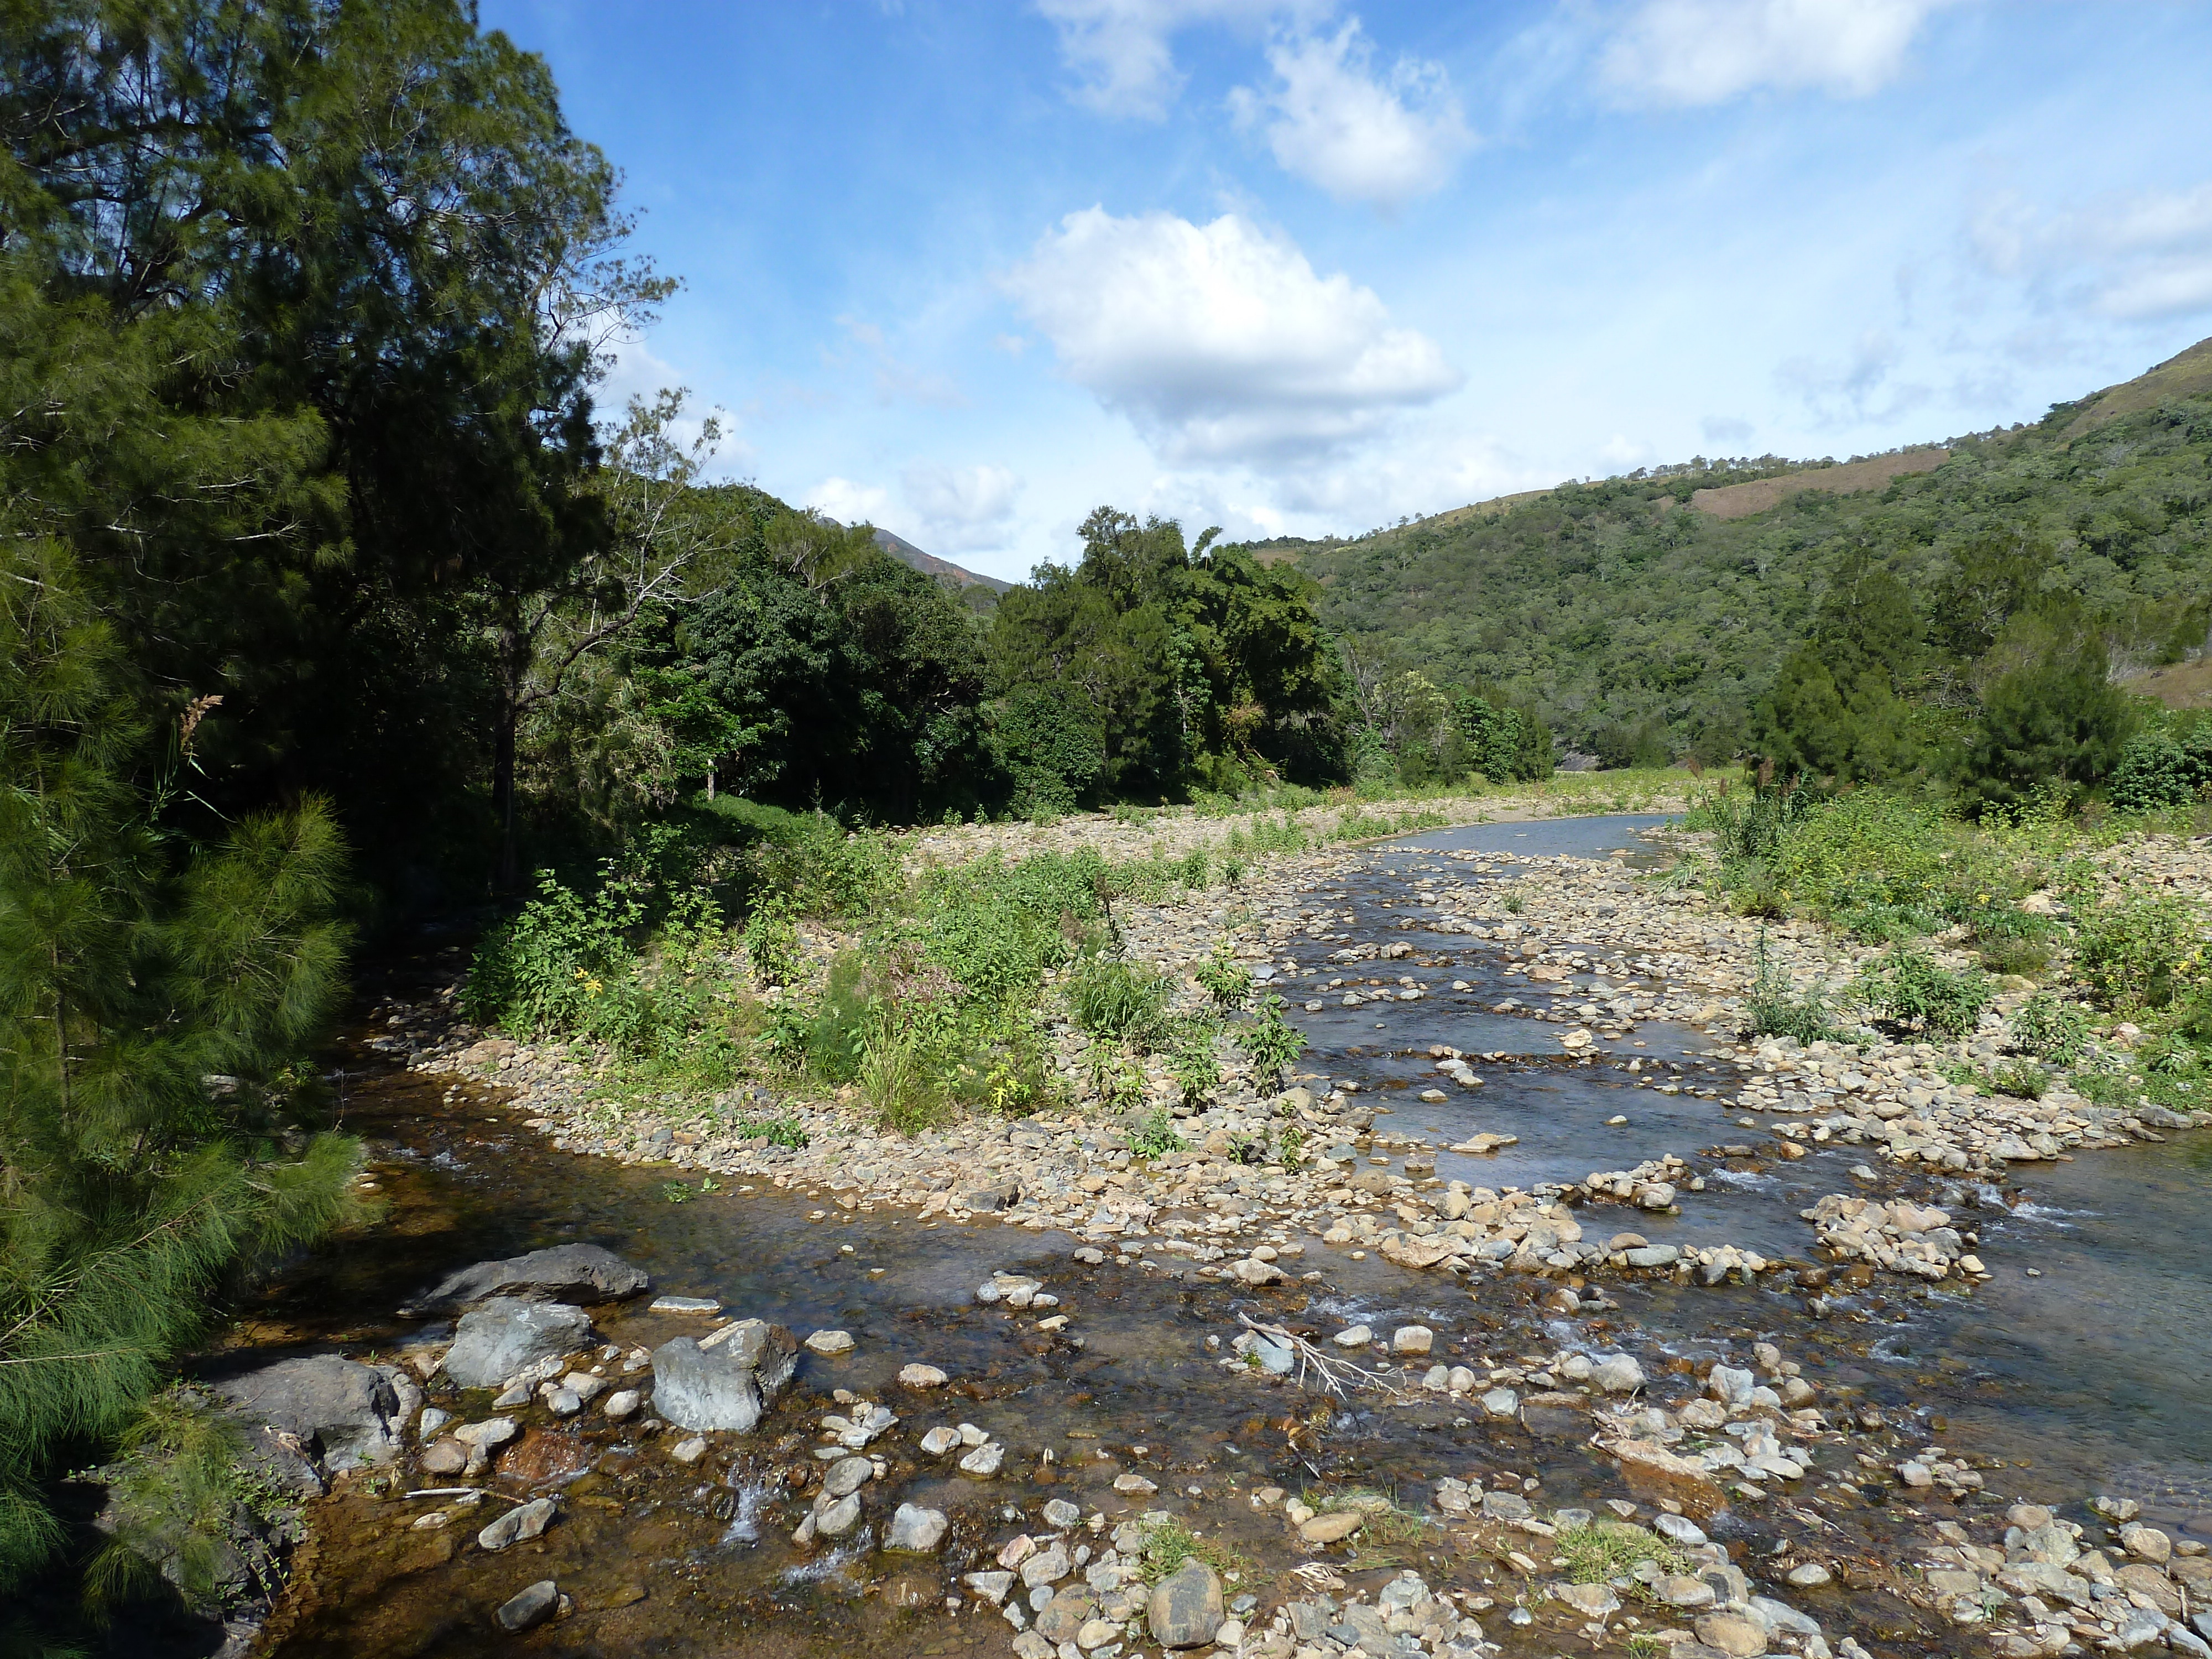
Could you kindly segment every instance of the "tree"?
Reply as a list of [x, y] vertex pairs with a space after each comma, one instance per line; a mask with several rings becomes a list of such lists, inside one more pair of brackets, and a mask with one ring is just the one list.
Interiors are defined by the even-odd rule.
[[1962, 781], [1967, 799], [1983, 806], [2020, 805], [2047, 781], [2086, 787], [2100, 783], [2113, 771], [2126, 745], [2135, 719], [2126, 695], [2109, 682], [2102, 641], [2091, 635], [2023, 653], [2024, 660], [1998, 676], [1989, 686], [1963, 761]]
[[629, 225], [613, 208], [614, 170], [565, 127], [546, 68], [451, 0], [28, 0], [0, 22], [0, 198], [7, 202], [4, 480], [9, 495], [38, 505], [41, 529], [68, 540], [161, 698], [220, 690], [228, 718], [208, 734], [204, 758], [210, 813], [322, 791], [394, 876], [482, 836], [485, 789], [501, 814], [513, 782], [504, 734], [532, 596], [564, 590], [605, 533], [590, 395], [611, 334], [641, 321], [666, 286], [617, 255]]
[[[328, 812], [318, 801], [239, 822], [217, 846], [193, 849], [157, 815], [169, 792], [132, 781], [149, 744], [118, 635], [97, 611], [65, 548], [30, 538], [11, 540], [0, 568], [0, 1589], [38, 1567], [59, 1538], [39, 1484], [64, 1445], [113, 1436], [160, 1383], [171, 1357], [204, 1329], [214, 1291], [238, 1266], [314, 1236], [338, 1215], [356, 1155], [349, 1141], [301, 1133], [314, 1073], [301, 1062], [331, 1008], [342, 967], [344, 931], [330, 918], [344, 853]], [[169, 771], [187, 758], [197, 731], [179, 727], [167, 756]]]
[[1002, 596], [994, 615], [990, 646], [994, 679], [1001, 697], [1027, 690], [1076, 693], [1091, 720], [1104, 761], [1103, 792], [1121, 798], [1154, 799], [1184, 793], [1202, 774], [1273, 770], [1309, 779], [1336, 774], [1344, 741], [1335, 711], [1345, 690], [1333, 641], [1317, 617], [1314, 584], [1294, 570], [1264, 564], [1244, 548], [1217, 545], [1214, 529], [1188, 547], [1178, 523], [1100, 507], [1083, 523], [1084, 554], [1077, 566], [1040, 565], [1030, 585]]
[[1921, 757], [1902, 688], [1917, 665], [1924, 631], [1908, 591], [1894, 574], [1856, 555], [1839, 569], [1820, 610], [1812, 636], [1785, 658], [1757, 715], [1767, 758], [1786, 772], [1855, 781], [1890, 779], [1911, 770]]

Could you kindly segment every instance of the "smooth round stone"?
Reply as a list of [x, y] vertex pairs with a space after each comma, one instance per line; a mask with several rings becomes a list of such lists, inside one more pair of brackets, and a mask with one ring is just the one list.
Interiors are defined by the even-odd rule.
[[856, 1346], [854, 1338], [847, 1332], [841, 1330], [817, 1330], [805, 1339], [805, 1346], [816, 1354], [824, 1356], [836, 1356], [852, 1352]]
[[1788, 1583], [1799, 1588], [1813, 1588], [1826, 1584], [1831, 1581], [1832, 1575], [1826, 1566], [1817, 1563], [1806, 1563], [1791, 1570], [1786, 1576]]

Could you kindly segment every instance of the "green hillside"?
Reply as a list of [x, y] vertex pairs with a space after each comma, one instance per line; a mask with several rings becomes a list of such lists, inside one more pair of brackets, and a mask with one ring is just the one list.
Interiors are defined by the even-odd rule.
[[[1927, 645], [1919, 668], [1933, 690], [1970, 672], [2003, 617], [1964, 619], [1988, 605], [2075, 601], [2124, 672], [2148, 669], [2202, 652], [2212, 607], [2212, 342], [2204, 342], [2134, 381], [2053, 409], [2038, 422], [1950, 441], [1948, 460], [1853, 495], [1822, 491], [1823, 463], [1767, 511], [1725, 519], [1689, 505], [1697, 492], [1807, 469], [1775, 461], [1698, 463], [1513, 498], [1491, 510], [1465, 509], [1345, 542], [1273, 541], [1254, 548], [1266, 560], [1293, 562], [1322, 585], [1324, 615], [1357, 657], [1392, 672], [1417, 668], [1439, 684], [1488, 683], [1542, 712], [1565, 743], [1613, 763], [1686, 753], [1720, 761], [1747, 743], [1754, 711], [1787, 651], [1806, 635], [1840, 567], [1889, 568], [1914, 598]], [[1978, 582], [1997, 556], [2039, 590], [1995, 602]]]

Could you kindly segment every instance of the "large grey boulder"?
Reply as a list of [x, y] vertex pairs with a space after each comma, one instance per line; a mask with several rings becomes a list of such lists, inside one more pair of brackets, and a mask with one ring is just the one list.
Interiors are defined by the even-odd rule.
[[331, 1354], [285, 1360], [216, 1385], [217, 1394], [235, 1417], [271, 1449], [297, 1455], [332, 1472], [392, 1462], [402, 1447], [405, 1425], [422, 1404], [422, 1392], [411, 1378], [397, 1368], [371, 1366]]
[[798, 1344], [787, 1328], [750, 1320], [702, 1341], [679, 1337], [655, 1350], [653, 1360], [654, 1409], [666, 1420], [691, 1431], [750, 1432], [788, 1382], [796, 1367]]
[[1147, 1609], [1147, 1622], [1152, 1638], [1167, 1650], [1185, 1650], [1209, 1644], [1225, 1617], [1221, 1582], [1212, 1568], [1194, 1557], [1152, 1588]]
[[465, 1389], [497, 1387], [532, 1363], [572, 1352], [590, 1345], [593, 1334], [589, 1316], [580, 1309], [563, 1304], [496, 1297], [463, 1316], [443, 1365], [453, 1382]]
[[628, 1299], [649, 1291], [652, 1282], [646, 1272], [599, 1245], [564, 1244], [503, 1260], [482, 1262], [454, 1272], [415, 1299], [415, 1309], [423, 1311], [476, 1303], [500, 1294], [584, 1305]]

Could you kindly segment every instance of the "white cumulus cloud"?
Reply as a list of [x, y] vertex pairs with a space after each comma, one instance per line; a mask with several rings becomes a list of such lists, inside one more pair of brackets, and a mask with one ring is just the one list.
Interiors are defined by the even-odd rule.
[[1600, 64], [1603, 82], [1630, 101], [1691, 106], [1716, 104], [1759, 88], [1818, 88], [1841, 96], [1865, 96], [1886, 85], [1901, 72], [1908, 48], [1927, 16], [1948, 0], [1643, 0], [1613, 33]]
[[938, 553], [996, 549], [1003, 545], [1023, 482], [1010, 470], [984, 463], [959, 468], [918, 463], [906, 469], [902, 478], [904, 496], [919, 518], [917, 538], [927, 550]]
[[1005, 280], [1008, 291], [1054, 347], [1063, 372], [1133, 422], [1169, 459], [1279, 462], [1334, 448], [1375, 432], [1395, 411], [1433, 401], [1462, 382], [1433, 341], [1393, 322], [1380, 296], [1340, 273], [1321, 277], [1295, 245], [1231, 213], [1201, 226], [1164, 212], [1118, 218], [1097, 207], [1068, 215]]
[[830, 476], [805, 492], [800, 503], [847, 526], [865, 522], [882, 526], [891, 504], [889, 492], [879, 487], [865, 485], [839, 476]]
[[1172, 40], [1182, 29], [1208, 23], [1261, 27], [1278, 21], [1302, 26], [1327, 15], [1334, 0], [1038, 0], [1038, 10], [1057, 27], [1063, 58], [1079, 76], [1077, 99], [1106, 113], [1152, 119], [1163, 118], [1183, 82], [1173, 58]]
[[1332, 35], [1279, 38], [1267, 53], [1278, 84], [1264, 92], [1240, 87], [1231, 94], [1231, 106], [1241, 125], [1254, 125], [1270, 115], [1266, 131], [1275, 159], [1285, 170], [1314, 183], [1339, 200], [1358, 200], [1387, 209], [1441, 187], [1475, 140], [1441, 64], [1402, 57], [1386, 76], [1372, 72], [1372, 48], [1354, 17]]

